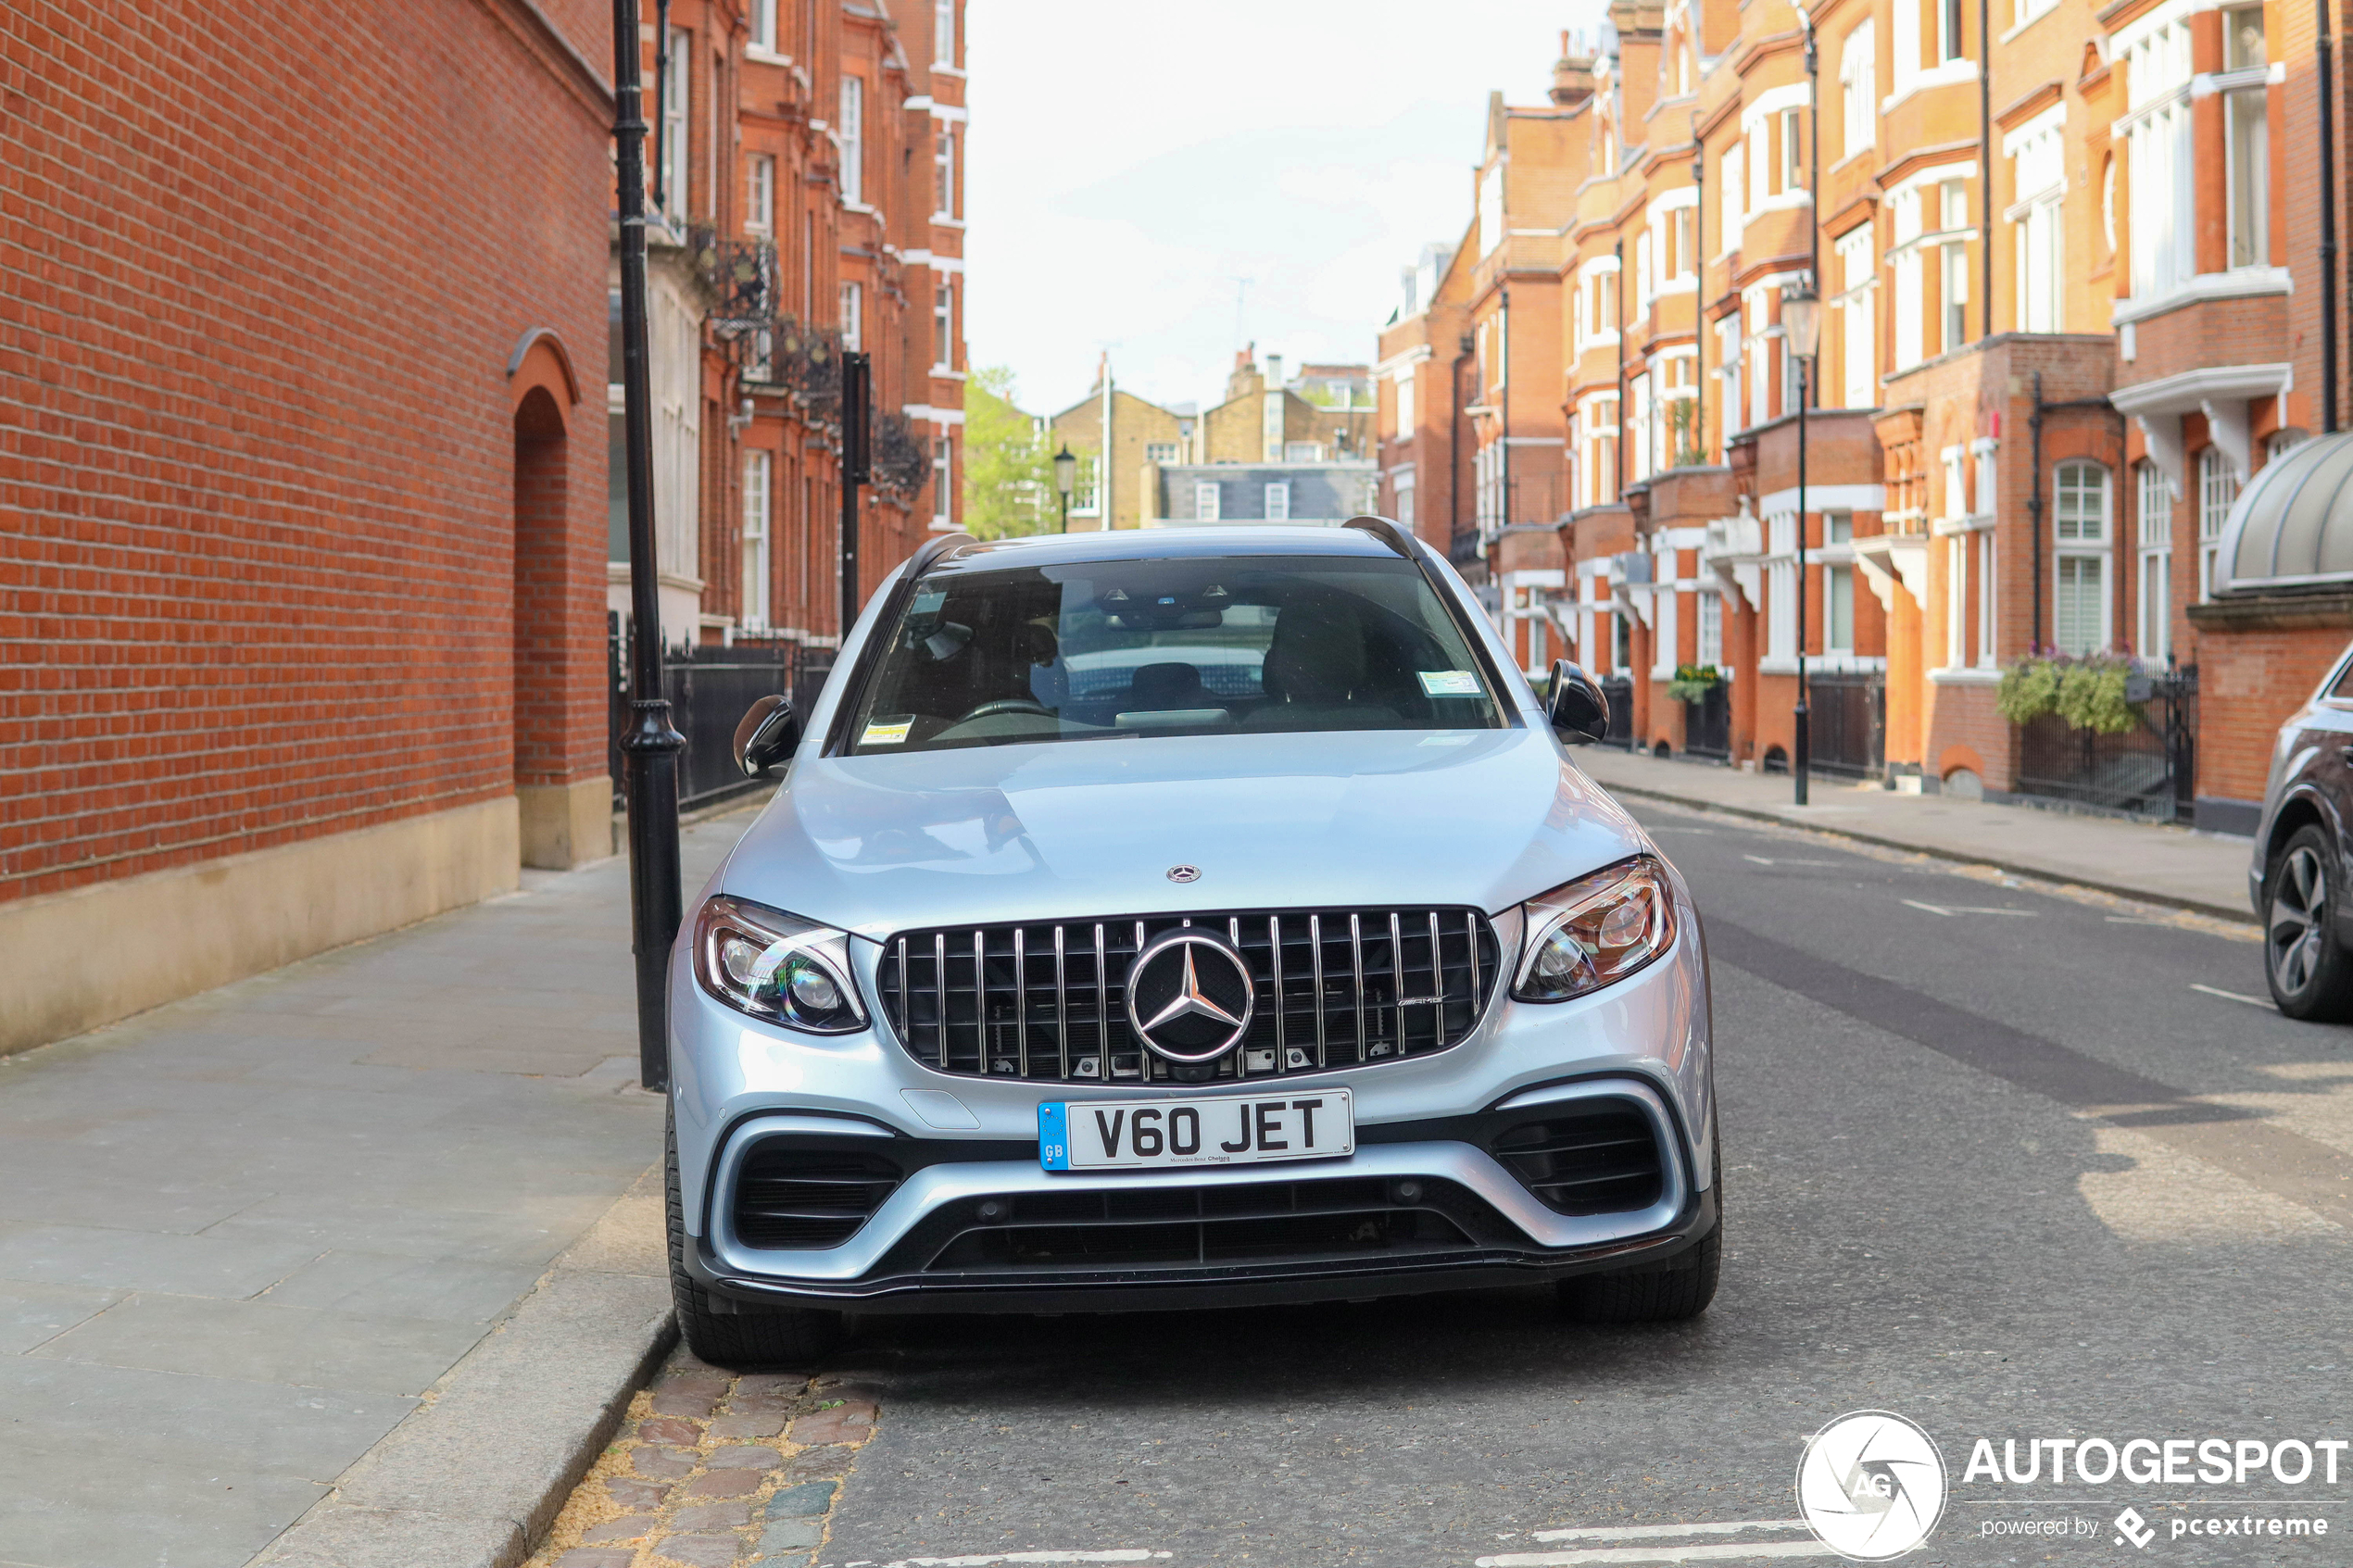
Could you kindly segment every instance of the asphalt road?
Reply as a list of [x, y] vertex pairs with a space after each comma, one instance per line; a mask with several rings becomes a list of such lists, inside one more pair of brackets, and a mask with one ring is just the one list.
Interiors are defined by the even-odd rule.
[[[1350, 1307], [1116, 1317], [916, 1319], [870, 1323], [848, 1362], [884, 1388], [884, 1416], [837, 1507], [825, 1564], [1054, 1552], [1161, 1563], [1527, 1568], [1551, 1563], [1767, 1561], [1820, 1550], [1793, 1521], [1792, 1478], [1806, 1434], [1857, 1408], [1899, 1411], [1935, 1436], [1952, 1471], [1952, 1504], [1919, 1562], [2353, 1562], [2353, 1452], [2337, 1480], [2084, 1486], [1964, 1478], [1974, 1439], [2284, 1438], [2350, 1438], [2353, 1030], [2290, 1022], [2267, 1005], [2249, 934], [2094, 897], [2072, 897], [1775, 831], [1647, 808], [1638, 811], [1695, 887], [1712, 946], [1728, 1222], [1723, 1289], [1703, 1320], [1667, 1329], [1597, 1330], [1558, 1321], [1546, 1291], [1411, 1298]], [[2327, 1538], [2171, 1537], [2175, 1519], [2326, 1518]], [[2130, 1504], [2158, 1531], [2145, 1551], [2120, 1542], [2110, 1522]], [[1988, 1527], [2064, 1518], [2080, 1537], [1988, 1536]]]

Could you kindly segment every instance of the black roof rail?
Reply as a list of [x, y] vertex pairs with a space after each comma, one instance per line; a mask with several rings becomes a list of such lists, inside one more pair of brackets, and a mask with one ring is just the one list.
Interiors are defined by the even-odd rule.
[[1417, 560], [1410, 538], [1394, 520], [1372, 514], [1360, 514], [1347, 520], [1342, 526], [1365, 533], [1379, 540], [1408, 561]]

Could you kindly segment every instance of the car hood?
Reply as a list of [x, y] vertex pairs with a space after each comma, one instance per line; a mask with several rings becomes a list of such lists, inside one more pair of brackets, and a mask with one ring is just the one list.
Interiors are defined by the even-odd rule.
[[[1649, 846], [1643, 832], [1539, 729], [1479, 732], [1375, 732], [1176, 737], [1006, 746], [878, 757], [804, 758], [732, 854], [717, 883], [724, 891], [878, 939], [909, 926], [1022, 922], [1263, 908], [1468, 904], [1493, 912]], [[1198, 881], [1178, 884], [1167, 873], [1177, 865], [1198, 868]]]

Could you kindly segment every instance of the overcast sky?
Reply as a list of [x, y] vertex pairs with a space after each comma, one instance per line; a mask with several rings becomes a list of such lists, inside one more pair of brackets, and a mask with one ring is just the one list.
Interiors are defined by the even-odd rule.
[[[1105, 347], [1121, 385], [1159, 402], [1215, 402], [1240, 342], [1300, 361], [1370, 362], [1378, 329], [1396, 302], [1398, 273], [1428, 241], [1455, 241], [1468, 220], [1488, 93], [1500, 88], [1513, 103], [1542, 102], [1563, 28], [1595, 28], [1600, 0], [1202, 0], [1174, 6], [1114, 0], [969, 0], [968, 336], [971, 366], [1011, 366], [1024, 408], [1048, 413], [1083, 398]], [[1238, 324], [1236, 279], [1248, 278]]]

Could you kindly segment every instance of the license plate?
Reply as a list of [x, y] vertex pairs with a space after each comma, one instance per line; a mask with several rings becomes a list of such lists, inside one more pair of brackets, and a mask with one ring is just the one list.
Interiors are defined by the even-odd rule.
[[1347, 1157], [1354, 1152], [1352, 1092], [1342, 1088], [1279, 1096], [1090, 1102], [1044, 1102], [1038, 1106], [1041, 1165], [1048, 1171], [1155, 1169]]

